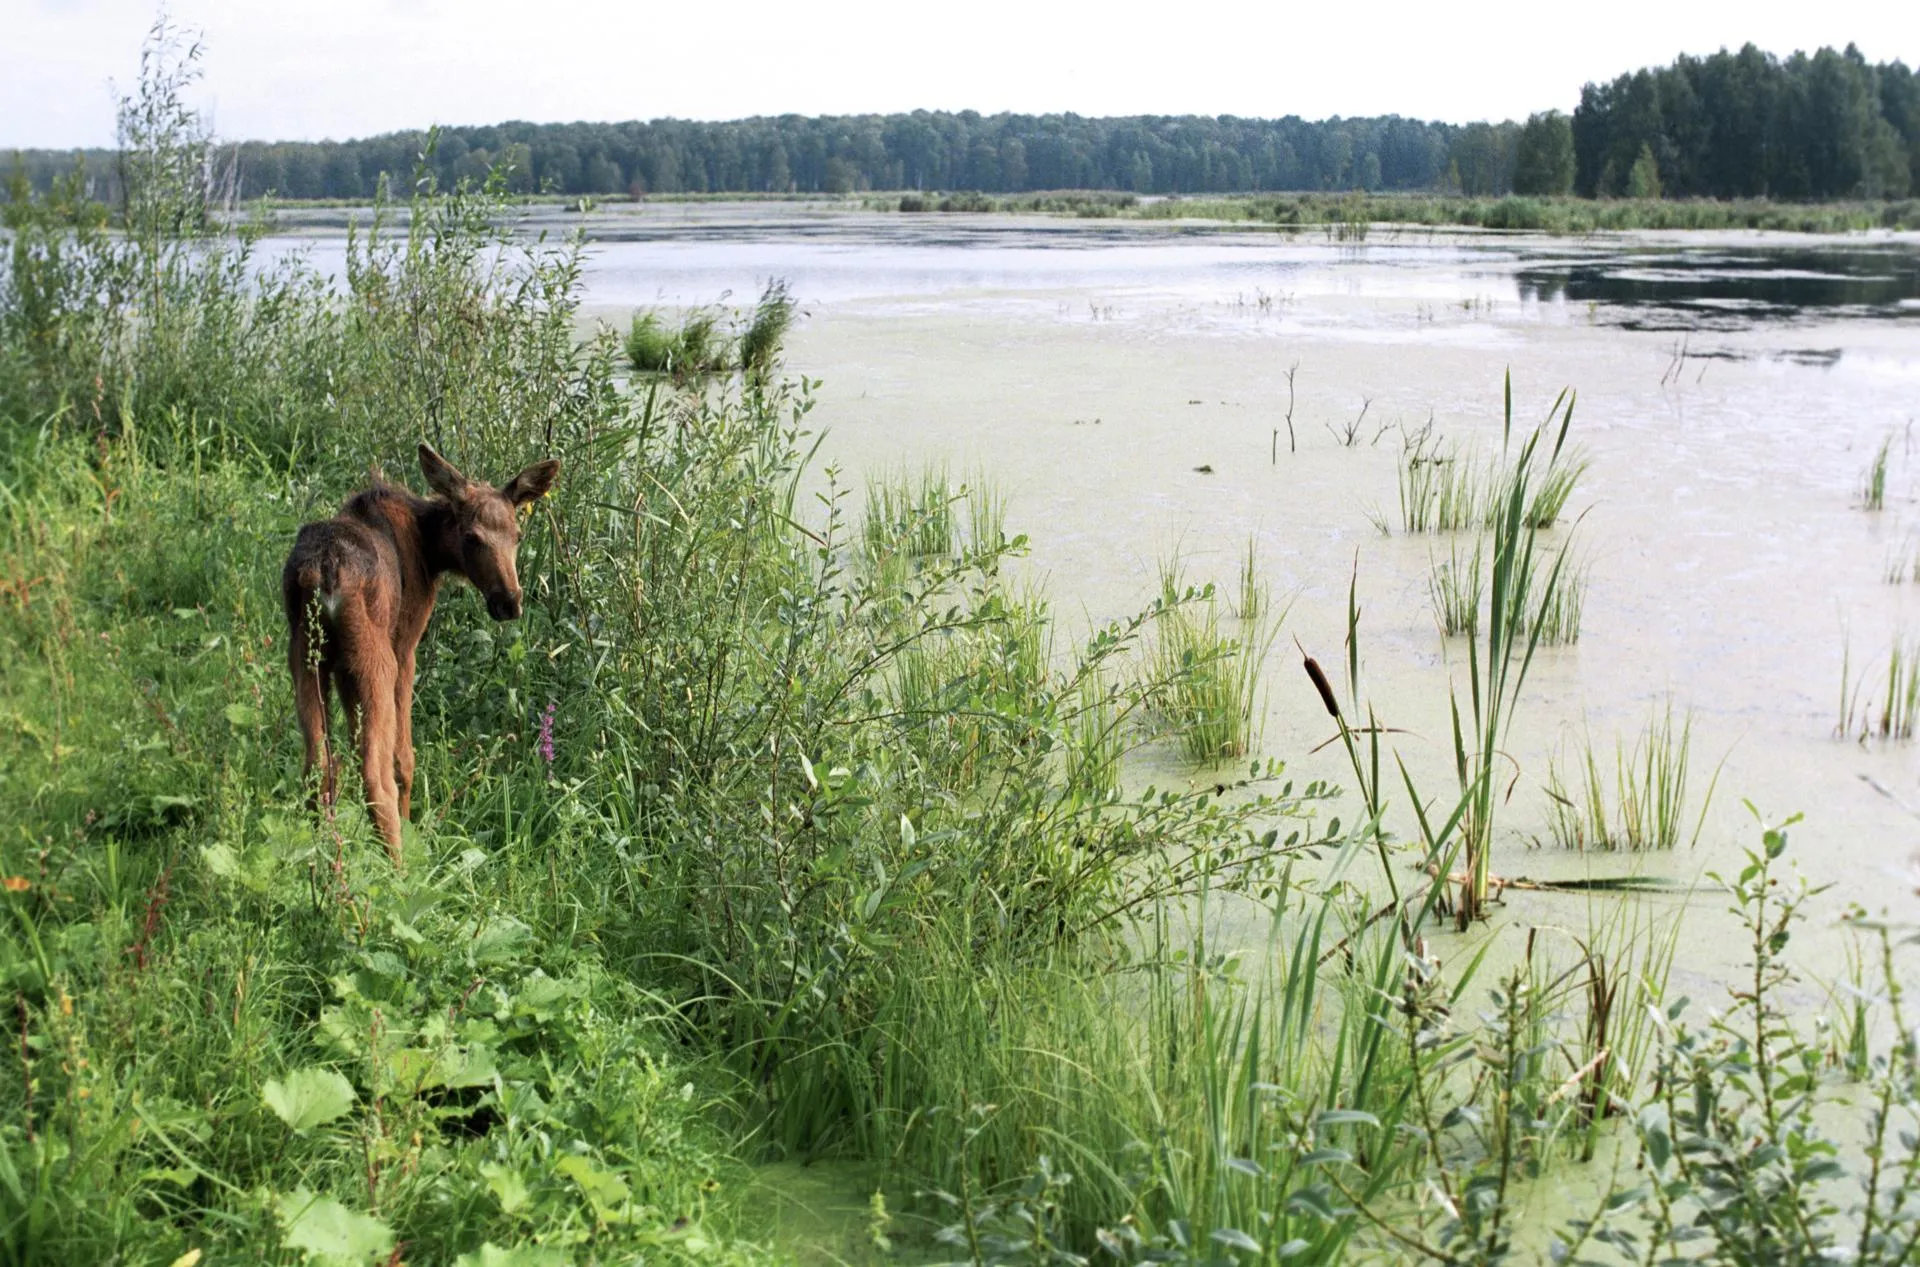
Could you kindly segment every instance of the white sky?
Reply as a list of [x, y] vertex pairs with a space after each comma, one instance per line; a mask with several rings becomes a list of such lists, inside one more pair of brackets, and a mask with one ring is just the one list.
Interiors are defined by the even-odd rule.
[[[1583, 82], [1750, 40], [1775, 53], [1856, 41], [1870, 59], [1920, 62], [1920, 12], [1910, 0], [1660, 0], [1620, 0], [1601, 6], [1499, 0], [1495, 3], [1221, 0], [1213, 4], [1060, 3], [1052, 0], [552, 0], [172, 0], [173, 19], [206, 36], [201, 102], [224, 139], [339, 139], [440, 123], [701, 118], [933, 109], [1329, 116], [1391, 113], [1461, 122], [1574, 106]], [[113, 83], [131, 85], [154, 0], [0, 0], [0, 148], [111, 144]]]

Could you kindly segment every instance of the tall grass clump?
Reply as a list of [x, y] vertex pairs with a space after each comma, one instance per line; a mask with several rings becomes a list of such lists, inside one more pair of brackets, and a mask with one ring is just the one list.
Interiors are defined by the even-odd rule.
[[909, 560], [935, 560], [953, 557], [959, 544], [956, 504], [963, 499], [963, 492], [953, 488], [943, 467], [928, 466], [916, 471], [899, 470], [870, 477], [866, 491], [862, 544], [868, 558], [876, 560], [896, 555]]
[[1450, 637], [1460, 635], [1474, 636], [1478, 633], [1485, 586], [1482, 544], [1477, 538], [1471, 552], [1463, 556], [1457, 543], [1452, 546], [1447, 560], [1430, 563], [1429, 593], [1443, 635]]
[[1920, 722], [1920, 641], [1895, 635], [1888, 650], [1884, 677], [1877, 680], [1867, 673], [1854, 677], [1850, 644], [1843, 656], [1839, 711], [1835, 735], [1843, 739], [1907, 741], [1914, 737], [1916, 724]]
[[1546, 791], [1551, 802], [1549, 832], [1554, 844], [1569, 849], [1623, 851], [1663, 850], [1697, 842], [1718, 779], [1717, 770], [1695, 812], [1687, 796], [1693, 718], [1687, 713], [1676, 728], [1672, 703], [1653, 713], [1631, 748], [1617, 741], [1610, 779], [1590, 739], [1582, 745], [1574, 777], [1571, 781], [1556, 763], [1551, 763]]
[[1399, 469], [1399, 497], [1403, 530], [1407, 532], [1450, 532], [1481, 526], [1485, 518], [1487, 502], [1478, 465], [1470, 455], [1463, 454], [1457, 445], [1441, 446], [1439, 442], [1424, 437], [1403, 452]]
[[1250, 544], [1240, 577], [1241, 604], [1239, 617], [1224, 616], [1214, 586], [1183, 590], [1182, 567], [1176, 554], [1162, 560], [1151, 670], [1154, 677], [1169, 684], [1164, 710], [1167, 727], [1189, 759], [1206, 766], [1249, 754], [1257, 742], [1264, 664], [1285, 614], [1275, 612]]
[[1892, 438], [1890, 434], [1882, 442], [1861, 478], [1859, 489], [1860, 502], [1863, 509], [1876, 512], [1884, 509], [1888, 469]]
[[796, 305], [787, 281], [775, 279], [768, 283], [751, 311], [747, 323], [738, 340], [738, 357], [741, 370], [750, 382], [767, 382], [778, 368], [785, 341], [796, 316]]

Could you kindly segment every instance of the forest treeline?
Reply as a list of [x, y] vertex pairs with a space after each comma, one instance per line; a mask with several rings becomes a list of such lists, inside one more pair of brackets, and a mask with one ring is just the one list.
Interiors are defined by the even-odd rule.
[[[444, 185], [504, 167], [509, 192], [577, 195], [715, 193], [851, 193], [866, 190], [977, 190], [996, 194], [1080, 188], [1158, 194], [1333, 190], [1658, 197], [1767, 197], [1796, 200], [1906, 196], [1920, 170], [1920, 79], [1901, 61], [1871, 65], [1853, 46], [1779, 58], [1751, 46], [1587, 85], [1573, 114], [1545, 111], [1524, 122], [1454, 124], [1399, 118], [1111, 117], [930, 112], [885, 115], [760, 117], [724, 122], [524, 123], [441, 128], [429, 154], [425, 132], [403, 132], [344, 142], [242, 142], [225, 149], [233, 193], [241, 198], [362, 199], [405, 186], [424, 156]], [[39, 190], [77, 161], [85, 164], [97, 197], [113, 200], [119, 177], [111, 151], [40, 151], [20, 154], [29, 183]]]

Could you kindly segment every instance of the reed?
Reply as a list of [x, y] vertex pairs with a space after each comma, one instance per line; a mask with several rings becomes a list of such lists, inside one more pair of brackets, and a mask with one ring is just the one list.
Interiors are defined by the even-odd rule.
[[1008, 541], [1006, 531], [1007, 497], [1003, 486], [983, 472], [976, 472], [964, 489], [967, 525], [967, 545], [974, 552], [999, 551]]
[[1150, 672], [1166, 689], [1162, 710], [1167, 727], [1190, 760], [1207, 766], [1249, 754], [1256, 742], [1264, 663], [1286, 613], [1274, 611], [1253, 557], [1242, 565], [1242, 617], [1224, 617], [1215, 586], [1190, 591], [1182, 588], [1182, 565], [1176, 552], [1162, 558], [1159, 565], [1160, 592]]
[[1890, 451], [1893, 437], [1889, 435], [1883, 441], [1861, 479], [1859, 493], [1862, 509], [1875, 512], [1884, 510]]
[[1916, 720], [1920, 720], [1920, 641], [1895, 637], [1889, 652], [1877, 736], [1884, 740], [1906, 741], [1914, 737]]
[[956, 504], [963, 496], [951, 489], [945, 468], [927, 465], [916, 472], [901, 470], [885, 473], [868, 480], [862, 541], [870, 562], [896, 555], [912, 560], [925, 561], [950, 558], [956, 549]]
[[775, 278], [768, 283], [753, 309], [746, 327], [739, 337], [737, 346], [740, 368], [750, 382], [765, 383], [776, 373], [786, 338], [796, 317], [797, 308], [787, 281]]
[[1844, 643], [1838, 718], [1834, 734], [1841, 739], [1911, 741], [1920, 722], [1920, 641], [1896, 634], [1889, 645], [1882, 685], [1866, 696], [1871, 686], [1869, 674], [1854, 677], [1850, 641]]
[[1590, 570], [1585, 562], [1577, 559], [1551, 572], [1547, 589], [1532, 608], [1532, 618], [1539, 646], [1563, 646], [1575, 644], [1580, 638], [1585, 599]]
[[1104, 673], [1096, 669], [1081, 673], [1076, 688], [1077, 696], [1069, 716], [1070, 732], [1065, 754], [1070, 782], [1083, 786], [1099, 797], [1119, 791], [1121, 764], [1127, 747], [1121, 701]]
[[1463, 555], [1457, 543], [1452, 546], [1447, 560], [1430, 563], [1429, 593], [1443, 636], [1477, 636], [1484, 601], [1485, 581], [1482, 543], [1476, 538], [1470, 553]]
[[1920, 538], [1909, 535], [1889, 553], [1883, 573], [1884, 580], [1889, 584], [1920, 583]]
[[1673, 705], [1670, 701], [1651, 715], [1631, 748], [1617, 741], [1609, 780], [1590, 739], [1582, 744], [1577, 774], [1569, 780], [1557, 761], [1550, 763], [1547, 791], [1550, 801], [1549, 835], [1555, 844], [1567, 849], [1633, 852], [1672, 849], [1683, 841], [1690, 846], [1697, 842], [1718, 781], [1717, 768], [1695, 812], [1688, 798], [1692, 713], [1685, 713], [1676, 727]]

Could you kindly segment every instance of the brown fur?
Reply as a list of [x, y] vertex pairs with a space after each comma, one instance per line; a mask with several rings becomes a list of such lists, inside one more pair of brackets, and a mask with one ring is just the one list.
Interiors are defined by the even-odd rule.
[[545, 494], [559, 470], [557, 460], [529, 465], [502, 489], [466, 478], [424, 443], [419, 448], [420, 467], [437, 496], [425, 499], [380, 479], [348, 499], [337, 517], [302, 527], [283, 571], [283, 596], [289, 627], [289, 664], [304, 749], [304, 777], [321, 767], [318, 796], [332, 803], [338, 766], [329, 748], [329, 693], [337, 693], [361, 762], [369, 812], [396, 866], [400, 861], [400, 823], [409, 813], [415, 763], [411, 739], [411, 708], [416, 648], [431, 614], [442, 575], [462, 575], [481, 591], [494, 620], [512, 620], [521, 613], [521, 593], [514, 561], [519, 537], [516, 508]]

